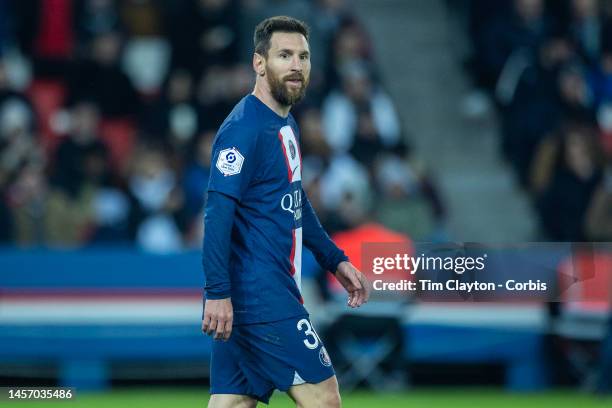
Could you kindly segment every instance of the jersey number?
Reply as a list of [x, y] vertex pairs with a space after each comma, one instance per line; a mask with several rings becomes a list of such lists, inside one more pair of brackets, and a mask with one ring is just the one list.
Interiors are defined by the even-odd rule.
[[[307, 319], [302, 319], [298, 321], [297, 326], [298, 331], [302, 331], [305, 325], [306, 329], [304, 334], [308, 337], [302, 341], [308, 349], [316, 349], [321, 341], [318, 335], [312, 327], [310, 323]], [[309, 341], [310, 336], [312, 339], [312, 341]]]

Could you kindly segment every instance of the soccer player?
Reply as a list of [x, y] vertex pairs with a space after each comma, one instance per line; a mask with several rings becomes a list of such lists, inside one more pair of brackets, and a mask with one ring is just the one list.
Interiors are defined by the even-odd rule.
[[337, 380], [329, 357], [304, 308], [300, 288], [302, 243], [311, 250], [322, 267], [332, 272], [348, 293], [348, 307], [358, 307], [368, 301], [370, 286], [364, 275], [351, 264], [343, 252], [330, 239], [322, 227], [301, 186], [302, 168], [298, 126], [289, 111], [305, 94], [311, 69], [307, 26], [299, 20], [283, 16], [265, 19], [255, 28], [253, 66], [256, 76], [254, 91], [239, 102], [220, 127], [213, 145], [213, 159], [205, 215], [205, 235], [203, 247], [203, 264], [206, 280], [202, 330], [214, 338], [211, 356], [211, 397], [208, 407], [255, 407], [258, 400], [267, 403], [275, 388], [285, 392], [301, 407], [340, 407], [340, 399]]

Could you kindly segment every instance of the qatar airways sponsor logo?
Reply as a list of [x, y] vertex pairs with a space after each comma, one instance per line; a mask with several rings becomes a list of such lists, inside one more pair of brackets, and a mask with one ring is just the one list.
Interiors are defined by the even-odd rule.
[[302, 199], [301, 190], [296, 190], [292, 193], [288, 193], [284, 195], [281, 199], [280, 204], [282, 209], [292, 214], [296, 221], [302, 218]]

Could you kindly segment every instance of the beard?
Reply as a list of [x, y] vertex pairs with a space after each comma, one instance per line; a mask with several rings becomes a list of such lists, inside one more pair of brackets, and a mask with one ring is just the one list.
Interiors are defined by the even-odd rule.
[[[297, 73], [289, 75], [282, 79], [280, 79], [266, 66], [266, 77], [273, 97], [281, 106], [291, 106], [299, 102], [305, 95], [309, 80], [304, 77], [302, 73]], [[286, 83], [286, 82], [291, 80], [297, 80], [301, 81], [302, 85], [300, 88], [289, 88]]]

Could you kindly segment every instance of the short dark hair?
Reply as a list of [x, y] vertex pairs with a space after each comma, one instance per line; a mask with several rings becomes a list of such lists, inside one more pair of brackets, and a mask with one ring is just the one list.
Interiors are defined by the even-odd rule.
[[265, 19], [256, 26], [254, 34], [254, 46], [255, 52], [267, 58], [267, 54], [270, 48], [270, 40], [274, 32], [297, 33], [302, 34], [308, 42], [309, 36], [309, 28], [306, 23], [294, 18], [286, 16], [276, 16]]

